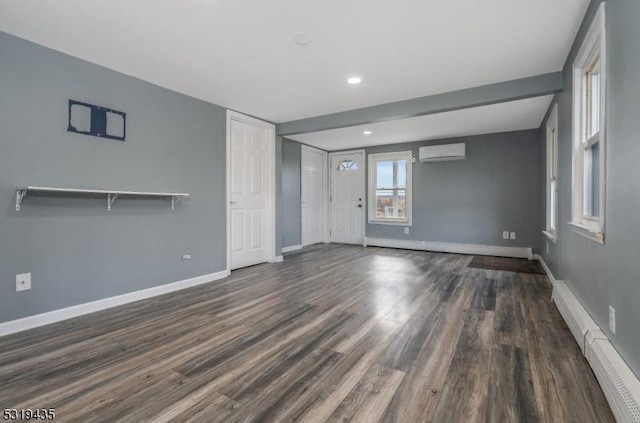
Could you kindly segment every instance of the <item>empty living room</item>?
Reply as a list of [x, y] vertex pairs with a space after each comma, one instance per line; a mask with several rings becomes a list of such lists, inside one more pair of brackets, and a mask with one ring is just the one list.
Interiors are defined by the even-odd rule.
[[640, 422], [640, 77], [640, 0], [395, 0], [180, 0], [55, 0], [0, 0], [0, 422], [242, 423], [331, 422], [391, 423]]

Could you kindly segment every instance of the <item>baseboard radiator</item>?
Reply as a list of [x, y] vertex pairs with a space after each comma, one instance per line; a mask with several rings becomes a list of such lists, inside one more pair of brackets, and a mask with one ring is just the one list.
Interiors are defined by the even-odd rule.
[[475, 244], [470, 244], [424, 241], [374, 238], [366, 237], [364, 241], [365, 246], [392, 248], [424, 251], [441, 252], [458, 254], [481, 255], [521, 258], [533, 259], [532, 248], [526, 247], [519, 247], [499, 246]]
[[584, 308], [580, 302], [569, 288], [566, 283], [562, 281], [558, 281], [555, 285], [553, 290], [552, 299], [566, 323], [579, 345], [584, 355], [586, 355], [585, 350], [586, 336], [590, 331], [601, 330], [595, 322]]
[[572, 292], [565, 282], [558, 280], [554, 287], [552, 298], [561, 314], [575, 338], [598, 380], [618, 422], [640, 422], [640, 381], [624, 361], [609, 340]]

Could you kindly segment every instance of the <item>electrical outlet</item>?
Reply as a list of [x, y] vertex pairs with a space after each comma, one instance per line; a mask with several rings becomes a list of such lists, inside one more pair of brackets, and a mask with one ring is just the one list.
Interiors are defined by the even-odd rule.
[[516, 233], [514, 232], [510, 232], [510, 238], [511, 240], [515, 240], [516, 238]]
[[609, 328], [614, 335], [616, 332], [616, 324], [615, 309], [611, 306], [609, 306]]
[[25, 274], [20, 274], [16, 275], [16, 291], [21, 291], [30, 290], [31, 288], [31, 273], [23, 273]]
[[509, 232], [507, 231], [503, 231], [502, 235], [503, 239], [509, 239]]
[[182, 256], [182, 260], [191, 260], [192, 256], [189, 254], [183, 254]]
[[405, 235], [409, 234], [409, 227], [405, 227], [404, 229], [404, 233]]

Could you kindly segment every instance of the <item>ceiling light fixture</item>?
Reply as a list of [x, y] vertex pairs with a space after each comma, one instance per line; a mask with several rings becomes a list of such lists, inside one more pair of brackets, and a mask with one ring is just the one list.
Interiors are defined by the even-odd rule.
[[357, 85], [361, 83], [363, 78], [355, 76], [347, 79], [347, 83], [351, 85]]
[[311, 40], [309, 36], [307, 34], [303, 33], [299, 33], [299, 34], [294, 35], [293, 39], [294, 43], [298, 45], [303, 47], [308, 45], [311, 44]]
[[372, 133], [372, 131], [368, 130], [363, 131], [363, 134], [366, 135], [371, 135]]

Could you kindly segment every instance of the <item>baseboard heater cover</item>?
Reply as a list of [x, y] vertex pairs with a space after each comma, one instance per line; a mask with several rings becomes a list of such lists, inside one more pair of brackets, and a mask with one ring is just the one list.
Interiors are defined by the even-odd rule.
[[415, 250], [441, 252], [460, 254], [483, 255], [533, 259], [533, 252], [531, 248], [523, 247], [511, 247], [474, 244], [451, 243], [426, 241], [417, 241], [390, 239], [376, 238], [365, 238], [365, 246], [372, 246]]
[[599, 326], [594, 321], [564, 281], [557, 281], [553, 288], [552, 299], [580, 347], [584, 355], [585, 353], [585, 337], [589, 331], [600, 330]]
[[615, 349], [609, 340], [605, 338], [595, 338], [588, 344], [586, 357], [611, 407], [616, 420], [620, 422], [640, 422], [640, 382]]
[[640, 381], [618, 353], [602, 330], [591, 317], [583, 306], [564, 281], [557, 281], [554, 286], [552, 298], [566, 323], [579, 345], [602, 388], [608, 402], [617, 421], [625, 423], [630, 422], [640, 423]]

